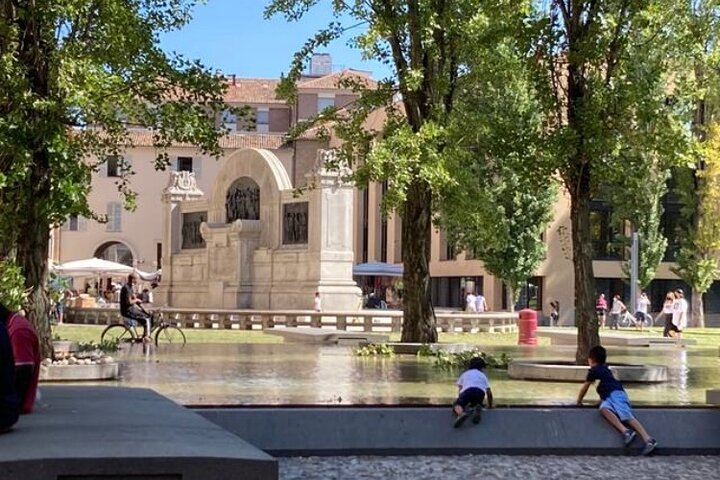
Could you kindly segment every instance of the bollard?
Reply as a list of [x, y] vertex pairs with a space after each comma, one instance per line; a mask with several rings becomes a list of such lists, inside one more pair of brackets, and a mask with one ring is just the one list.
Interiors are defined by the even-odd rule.
[[518, 345], [537, 345], [537, 313], [535, 310], [527, 309], [519, 310], [518, 331]]

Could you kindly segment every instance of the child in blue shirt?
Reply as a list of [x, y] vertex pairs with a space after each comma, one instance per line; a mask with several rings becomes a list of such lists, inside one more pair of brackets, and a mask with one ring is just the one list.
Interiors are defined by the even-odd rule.
[[645, 443], [642, 454], [648, 456], [657, 446], [656, 440], [649, 435], [642, 425], [634, 416], [629, 399], [622, 385], [613, 375], [606, 363], [606, 350], [601, 346], [595, 346], [590, 350], [588, 362], [590, 366], [586, 381], [580, 390], [577, 402], [578, 406], [582, 405], [583, 399], [591, 385], [598, 380], [597, 392], [601, 399], [601, 403], [599, 408], [602, 415], [607, 421], [623, 435], [625, 445], [629, 447], [638, 433]]

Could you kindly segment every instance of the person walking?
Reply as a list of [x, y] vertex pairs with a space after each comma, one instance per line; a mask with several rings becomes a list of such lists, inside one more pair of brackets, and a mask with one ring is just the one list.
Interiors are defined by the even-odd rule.
[[601, 293], [596, 301], [596, 312], [598, 319], [598, 323], [603, 329], [606, 325], [606, 317], [608, 306], [604, 293]]
[[35, 402], [39, 379], [41, 356], [39, 340], [35, 329], [23, 314], [19, 312], [12, 313], [0, 302], [0, 316], [5, 324], [9, 335], [13, 351], [15, 370], [15, 391], [21, 404], [21, 413], [26, 414], [31, 413]]
[[471, 291], [467, 293], [466, 298], [466, 306], [465, 311], [468, 313], [473, 313], [477, 312], [477, 304], [476, 306], [477, 299], [475, 295], [474, 295], [472, 291]]
[[669, 333], [671, 337], [676, 338], [679, 346], [681, 341], [682, 331], [687, 327], [688, 304], [684, 297], [684, 293], [682, 289], [675, 289], [675, 295], [676, 299], [673, 306], [673, 315]]
[[664, 320], [664, 324], [663, 337], [670, 337], [670, 332], [672, 328], [673, 312], [675, 300], [675, 296], [674, 292], [670, 291], [666, 295], [661, 315], [662, 315]]
[[322, 310], [322, 304], [320, 294], [320, 292], [315, 292], [314, 303], [314, 311], [319, 312], [323, 311]]
[[613, 298], [612, 306], [610, 312], [610, 329], [619, 329], [619, 322], [621, 313], [627, 309], [622, 301], [619, 294], [615, 294]]
[[476, 310], [478, 313], [482, 313], [487, 311], [488, 310], [486, 300], [482, 293], [478, 293], [476, 296]]
[[636, 326], [641, 332], [643, 329], [643, 324], [647, 321], [648, 315], [648, 311], [650, 307], [650, 301], [645, 291], [642, 291], [638, 299], [637, 299], [635, 316], [636, 322]]

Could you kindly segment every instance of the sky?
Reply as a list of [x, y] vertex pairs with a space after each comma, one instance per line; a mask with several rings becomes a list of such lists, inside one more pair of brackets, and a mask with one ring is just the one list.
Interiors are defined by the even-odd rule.
[[[208, 67], [221, 70], [226, 74], [235, 74], [242, 77], [269, 78], [278, 78], [282, 72], [287, 72], [294, 53], [317, 31], [333, 20], [332, 11], [328, 5], [319, 6], [300, 22], [288, 23], [280, 16], [267, 21], [263, 17], [263, 11], [269, 0], [207, 0], [206, 4], [195, 7], [192, 21], [181, 30], [166, 34], [161, 37], [161, 46], [167, 51], [175, 51], [187, 57], [200, 60]], [[347, 46], [347, 39], [340, 39], [318, 53], [330, 53], [335, 67], [373, 71], [373, 78], [379, 79], [389, 76], [389, 69], [379, 62], [363, 61], [359, 52]]]

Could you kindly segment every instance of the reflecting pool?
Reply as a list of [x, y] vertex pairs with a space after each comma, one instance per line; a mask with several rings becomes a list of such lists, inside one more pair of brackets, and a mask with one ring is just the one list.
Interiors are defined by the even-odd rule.
[[[146, 348], [136, 345], [122, 350], [115, 356], [122, 362], [120, 379], [110, 385], [151, 388], [183, 404], [223, 405], [228, 404], [446, 404], [452, 401], [456, 392], [454, 383], [458, 373], [434, 367], [432, 359], [401, 355], [390, 358], [356, 357], [350, 347], [291, 344], [189, 344]], [[634, 404], [667, 405], [705, 404], [705, 389], [720, 385], [720, 359], [716, 348], [698, 348], [657, 347], [653, 348], [608, 348], [611, 362], [660, 364], [668, 366], [670, 379], [666, 384], [625, 384]], [[521, 381], [509, 379], [505, 371], [488, 370], [497, 405], [561, 405], [574, 403], [579, 385], [570, 383]], [[549, 358], [572, 361], [575, 347], [489, 347], [484, 350], [490, 353], [504, 352], [515, 358]]]

